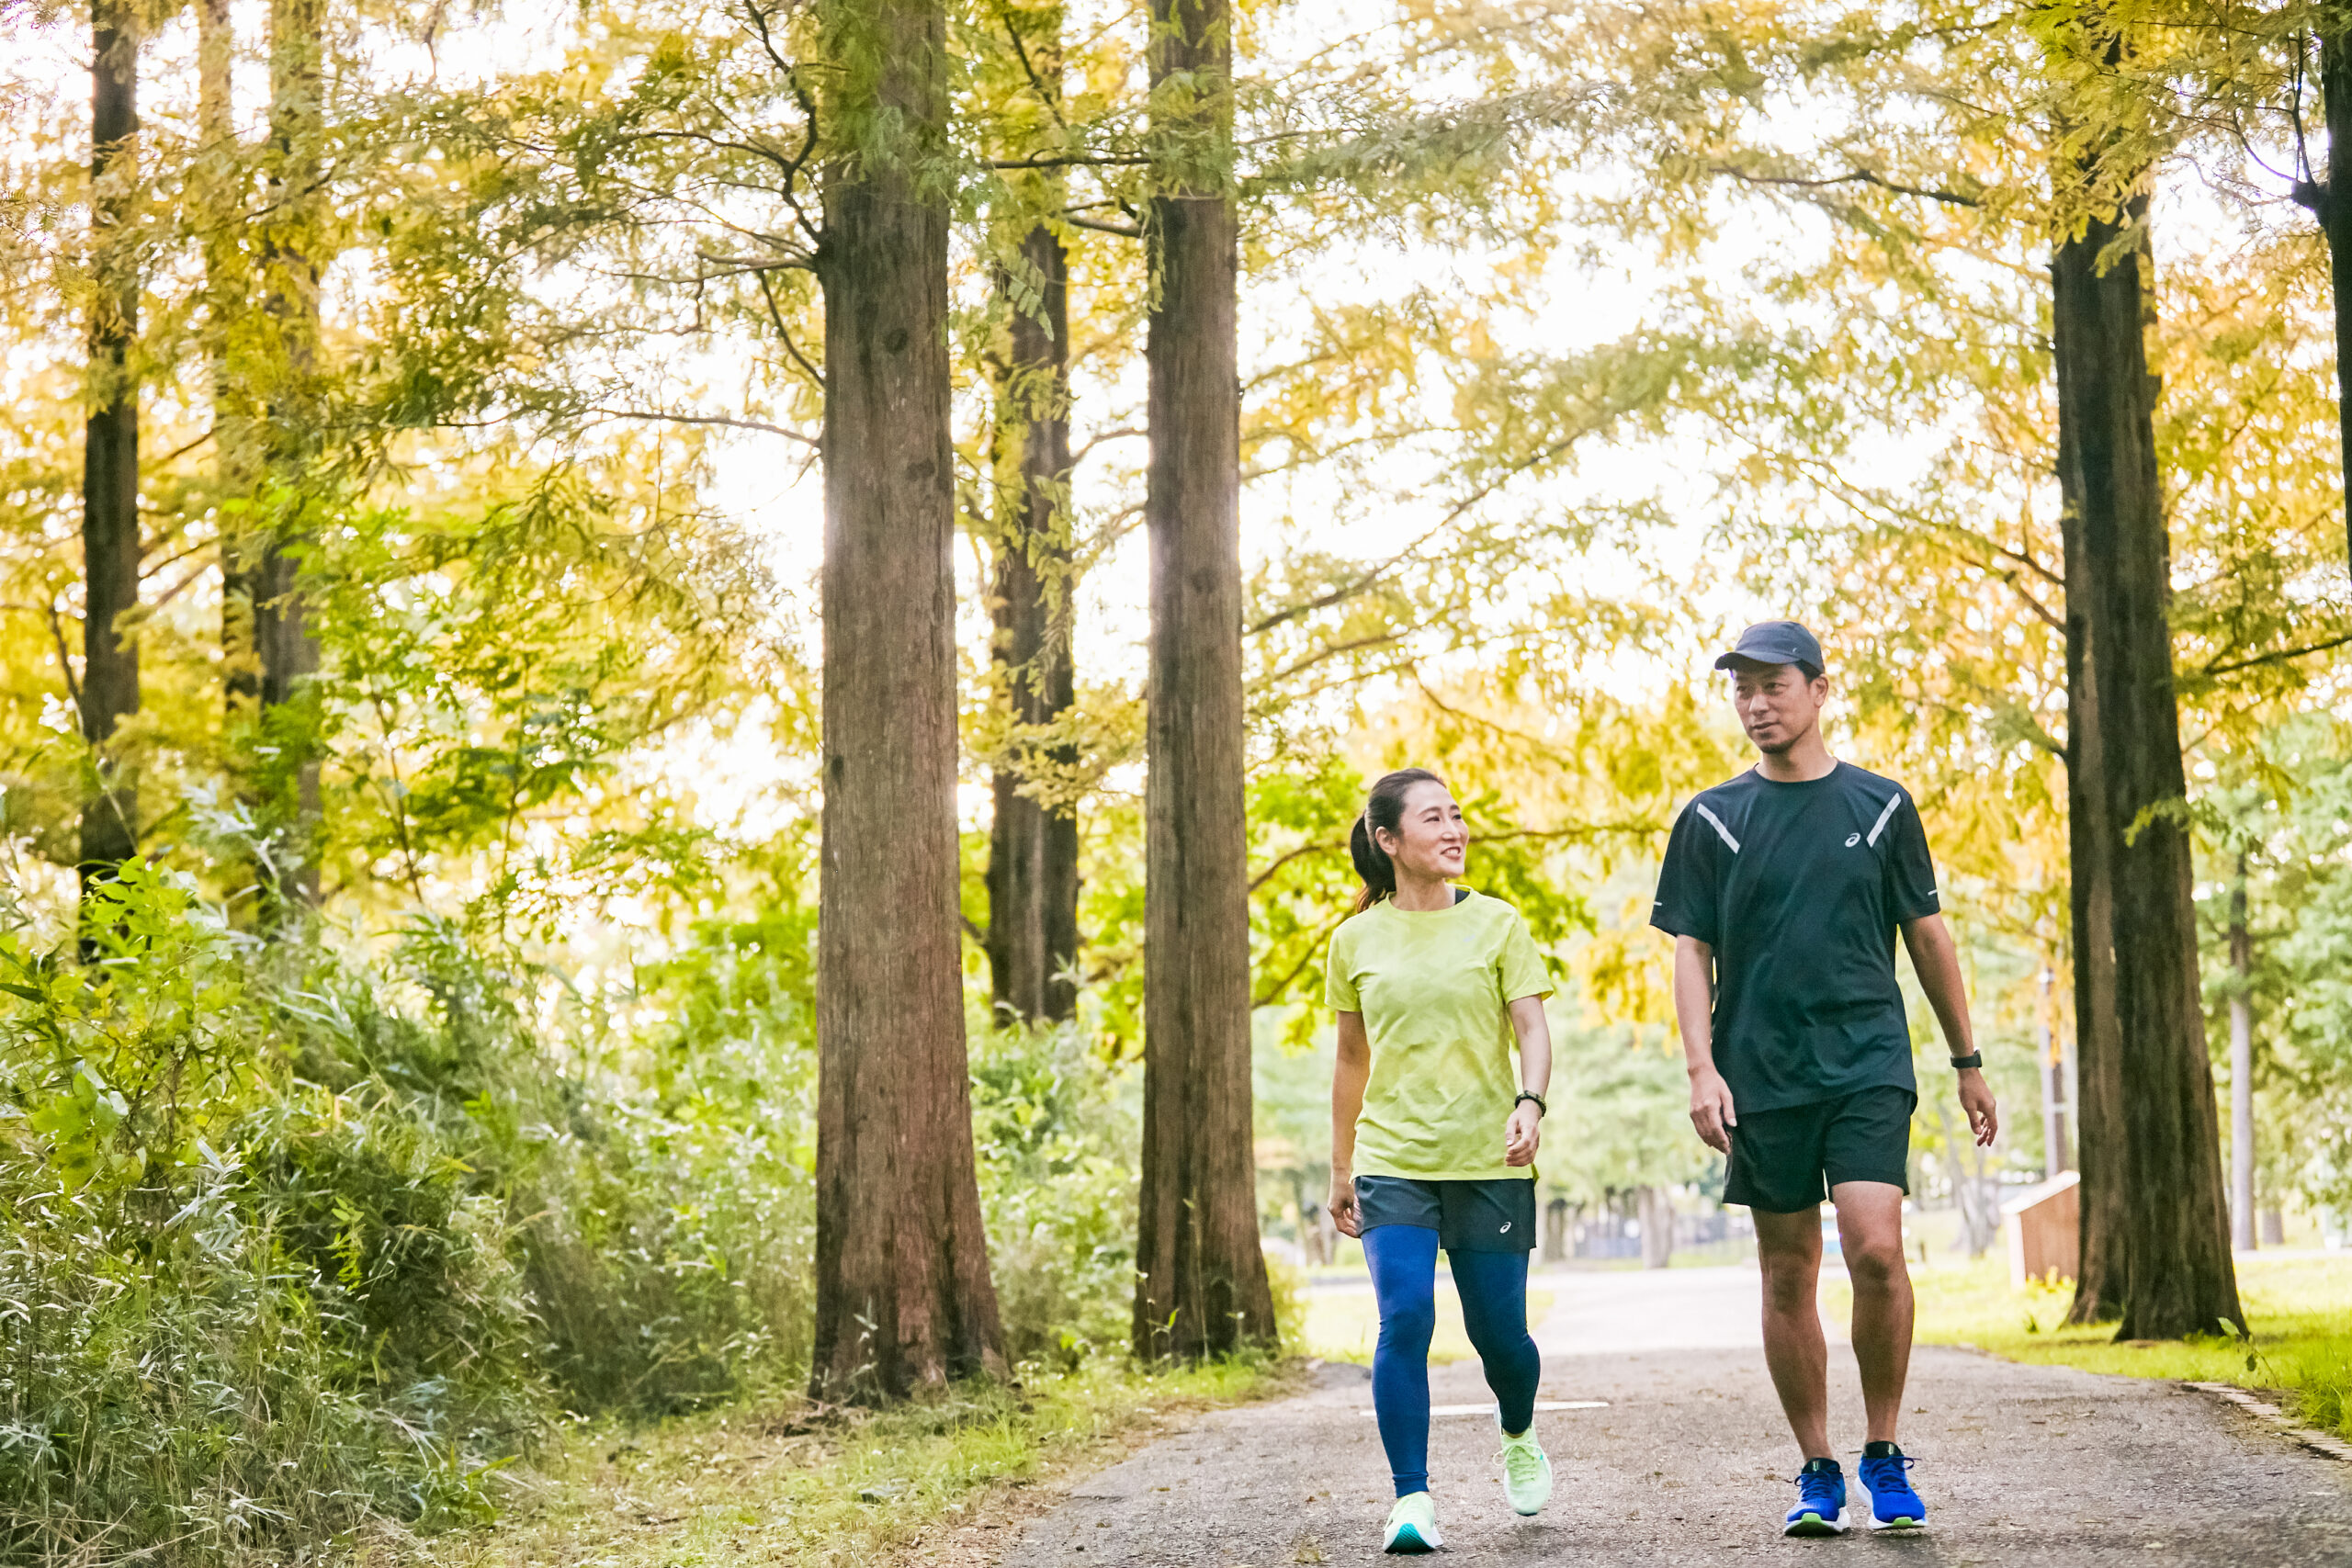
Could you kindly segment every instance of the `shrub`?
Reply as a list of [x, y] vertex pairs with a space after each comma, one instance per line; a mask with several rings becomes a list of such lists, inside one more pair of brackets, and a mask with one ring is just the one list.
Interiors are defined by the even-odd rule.
[[295, 1076], [288, 1063], [317, 1049], [339, 1009], [320, 1003], [313, 973], [290, 983], [178, 880], [135, 862], [95, 899], [87, 963], [28, 948], [21, 931], [0, 932], [0, 1065], [10, 1115], [0, 1125], [0, 1553], [18, 1560], [145, 1553], [160, 1562], [204, 1562], [266, 1540], [312, 1540], [376, 1516], [428, 1522], [481, 1512], [485, 1474], [530, 1439], [544, 1406], [529, 1354], [534, 1338], [502, 1205], [476, 1190], [460, 1149], [394, 1089], [363, 1078], [343, 1091]]
[[[705, 929], [672, 961], [642, 972], [621, 1026], [545, 975], [489, 961], [455, 923], [413, 919], [387, 963], [336, 951], [318, 932], [239, 933], [182, 878], [134, 862], [93, 900], [85, 953], [38, 950], [20, 923], [0, 939], [0, 1562], [131, 1557], [194, 1567], [257, 1549], [299, 1549], [376, 1520], [426, 1527], [489, 1514], [492, 1474], [531, 1446], [557, 1410], [658, 1414], [798, 1382], [808, 1370], [817, 1068], [810, 1019], [809, 911]], [[1136, 1139], [1131, 1081], [1068, 1029], [975, 1031], [973, 1090], [981, 1191], [1012, 1356], [1066, 1368], [1127, 1340]]]
[[578, 1097], [562, 1128], [543, 1128], [530, 1169], [515, 1182], [528, 1196], [526, 1236], [533, 1292], [548, 1329], [550, 1367], [574, 1407], [667, 1413], [762, 1388], [796, 1384], [807, 1374], [811, 1307], [816, 1067], [806, 954], [811, 929], [801, 919], [708, 926], [678, 957], [643, 976], [654, 1016]]
[[1097, 1348], [1123, 1353], [1129, 1337], [1139, 1136], [1136, 1116], [1127, 1102], [1125, 1075], [1102, 1064], [1079, 1029], [1067, 1027], [975, 1030], [972, 1075], [978, 1180], [1008, 1353], [1015, 1360], [1043, 1360], [1069, 1369]]

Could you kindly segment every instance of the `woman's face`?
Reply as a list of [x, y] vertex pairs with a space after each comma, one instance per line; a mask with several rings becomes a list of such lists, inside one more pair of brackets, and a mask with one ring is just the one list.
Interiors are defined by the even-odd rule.
[[1452, 879], [1464, 875], [1466, 861], [1467, 833], [1462, 812], [1443, 784], [1424, 780], [1410, 786], [1405, 797], [1401, 818], [1396, 829], [1378, 829], [1377, 841], [1400, 870], [1423, 878]]

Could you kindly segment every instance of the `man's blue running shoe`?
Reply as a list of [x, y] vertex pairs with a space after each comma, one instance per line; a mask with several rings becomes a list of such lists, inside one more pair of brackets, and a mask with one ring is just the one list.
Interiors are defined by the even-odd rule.
[[1873, 1530], [1925, 1529], [1926, 1507], [1907, 1477], [1906, 1471], [1916, 1462], [1891, 1442], [1869, 1444], [1858, 1466], [1860, 1479], [1871, 1496], [1870, 1525]]
[[1827, 1536], [1846, 1533], [1849, 1527], [1845, 1479], [1838, 1462], [1831, 1459], [1810, 1459], [1796, 1478], [1801, 1498], [1784, 1516], [1784, 1536]]

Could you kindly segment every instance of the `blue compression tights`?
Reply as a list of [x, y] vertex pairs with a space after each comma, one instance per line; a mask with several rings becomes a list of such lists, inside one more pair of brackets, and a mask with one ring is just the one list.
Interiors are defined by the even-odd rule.
[[[1399, 1497], [1426, 1490], [1430, 1401], [1427, 1358], [1435, 1325], [1434, 1274], [1439, 1233], [1433, 1228], [1390, 1224], [1369, 1229], [1361, 1237], [1372, 1273], [1381, 1320], [1373, 1365], [1373, 1388], [1377, 1424]], [[1540, 1356], [1526, 1326], [1527, 1253], [1455, 1252], [1449, 1258], [1467, 1331], [1498, 1403], [1503, 1430], [1517, 1433], [1530, 1427], [1540, 1375]]]

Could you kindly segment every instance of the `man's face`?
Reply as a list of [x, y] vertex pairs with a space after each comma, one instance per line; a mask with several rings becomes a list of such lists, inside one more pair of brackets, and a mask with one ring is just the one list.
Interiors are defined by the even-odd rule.
[[1804, 668], [1793, 664], [1757, 664], [1743, 660], [1734, 668], [1734, 706], [1747, 735], [1763, 754], [1782, 755], [1815, 729], [1828, 690], [1826, 677], [1808, 678]]

